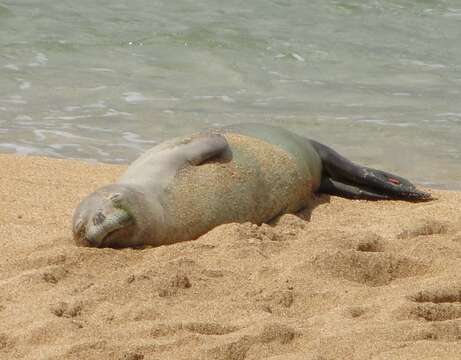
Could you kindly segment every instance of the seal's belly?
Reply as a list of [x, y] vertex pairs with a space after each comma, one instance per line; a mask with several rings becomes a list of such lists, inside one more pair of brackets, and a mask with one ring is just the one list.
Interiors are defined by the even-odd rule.
[[216, 161], [206, 163], [199, 166], [188, 166], [178, 171], [173, 180], [166, 188], [161, 200], [164, 210], [164, 218], [170, 231], [167, 238], [174, 242], [196, 238], [220, 224], [249, 221], [257, 224], [268, 221], [280, 214], [294, 212], [308, 205], [311, 198], [312, 178], [306, 167], [300, 167], [291, 154], [278, 147], [258, 139], [233, 133], [225, 134], [232, 151]]

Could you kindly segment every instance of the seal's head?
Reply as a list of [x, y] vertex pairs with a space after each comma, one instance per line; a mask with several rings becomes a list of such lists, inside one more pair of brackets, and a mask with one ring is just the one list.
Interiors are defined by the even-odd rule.
[[122, 247], [131, 242], [136, 233], [136, 209], [133, 209], [133, 197], [136, 197], [135, 191], [126, 186], [116, 184], [103, 187], [86, 197], [80, 204], [75, 211], [73, 218], [73, 234], [75, 243], [82, 246], [101, 247]]

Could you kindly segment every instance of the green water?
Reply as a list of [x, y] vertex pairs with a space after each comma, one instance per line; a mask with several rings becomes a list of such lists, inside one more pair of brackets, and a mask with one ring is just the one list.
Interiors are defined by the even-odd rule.
[[396, 172], [422, 184], [461, 190], [461, 45], [461, 2], [453, 1], [287, 1], [192, 1], [102, 0], [96, 1], [0, 0], [0, 151], [122, 163], [129, 162], [158, 141], [203, 127], [250, 121], [277, 124], [328, 144], [355, 161]]

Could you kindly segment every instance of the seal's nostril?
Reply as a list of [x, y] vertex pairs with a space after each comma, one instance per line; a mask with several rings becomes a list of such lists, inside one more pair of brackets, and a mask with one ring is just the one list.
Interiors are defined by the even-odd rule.
[[101, 225], [104, 221], [106, 218], [106, 216], [101, 212], [99, 212], [94, 216], [93, 220], [93, 224], [96, 226]]

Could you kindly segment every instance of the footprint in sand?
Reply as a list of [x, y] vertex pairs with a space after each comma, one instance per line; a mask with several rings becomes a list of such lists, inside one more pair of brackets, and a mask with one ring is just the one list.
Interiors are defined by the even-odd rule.
[[162, 282], [159, 287], [158, 294], [161, 297], [168, 297], [177, 295], [180, 290], [190, 288], [192, 285], [187, 275], [183, 273], [179, 272], [174, 275], [167, 280]]
[[134, 352], [125, 352], [118, 356], [117, 360], [142, 360], [145, 358], [143, 354], [138, 353]]
[[64, 266], [60, 265], [54, 265], [52, 266], [48, 266], [42, 273], [42, 279], [46, 282], [50, 284], [56, 284], [67, 276], [69, 272]]
[[461, 340], [461, 324], [456, 320], [448, 320], [446, 321], [428, 322], [423, 328], [419, 328], [414, 331], [409, 331], [406, 337], [408, 341], [426, 340], [435, 341], [452, 342], [456, 342]]
[[12, 348], [13, 348], [14, 345], [12, 339], [10, 338], [5, 334], [0, 333], [0, 351], [5, 350]]
[[344, 315], [349, 318], [355, 319], [363, 317], [368, 313], [372, 313], [373, 311], [372, 309], [367, 307], [361, 306], [349, 306], [351, 307], [347, 307], [344, 311]]
[[224, 335], [232, 333], [240, 329], [236, 326], [228, 326], [216, 323], [196, 322], [187, 322], [182, 324], [181, 323], [181, 328], [190, 332], [203, 335]]
[[291, 344], [293, 340], [301, 334], [289, 326], [279, 323], [270, 323], [260, 326], [247, 328], [239, 332], [233, 333], [222, 337], [212, 346], [205, 350], [204, 357], [210, 360], [215, 359], [223, 360], [240, 359], [244, 359], [251, 353], [261, 353], [262, 349], [272, 352], [286, 353], [286, 347]]
[[[107, 341], [103, 340], [93, 340], [87, 341], [83, 340], [82, 342], [74, 343], [68, 347], [64, 347], [64, 352], [60, 358], [61, 359], [123, 359], [125, 353], [119, 354], [121, 356], [117, 357], [112, 351], [108, 351], [108, 345]], [[129, 357], [125, 359], [131, 359]], [[128, 352], [125, 354], [129, 354]]]
[[409, 277], [423, 274], [427, 271], [428, 265], [412, 258], [379, 252], [370, 251], [380, 249], [379, 243], [369, 243], [358, 245], [358, 248], [364, 249], [369, 251], [344, 250], [332, 250], [324, 251], [316, 255], [312, 262], [314, 268], [322, 274], [325, 274], [364, 284], [368, 286], [380, 286], [388, 284], [395, 279]]
[[289, 246], [288, 243], [297, 232], [291, 228], [279, 227], [272, 227], [266, 224], [258, 225], [249, 223], [235, 224], [222, 224], [200, 238], [199, 241], [202, 245], [214, 246], [216, 248], [224, 248], [229, 259], [269, 258], [278, 254]]
[[408, 299], [412, 302], [404, 311], [409, 319], [423, 319], [427, 321], [443, 321], [461, 318], [461, 285], [442, 288], [435, 288], [427, 290], [423, 290], [409, 296]]
[[295, 294], [293, 290], [275, 290], [269, 294], [260, 297], [255, 300], [260, 303], [260, 307], [262, 310], [272, 314], [282, 314], [293, 305], [295, 298]]
[[50, 309], [52, 313], [58, 317], [73, 318], [81, 314], [82, 310], [82, 304], [79, 302], [71, 303], [63, 302], [59, 302], [59, 303], [52, 305]]
[[355, 248], [356, 251], [365, 252], [384, 252], [385, 248], [385, 242], [379, 235], [372, 233], [368, 233], [366, 234], [365, 234], [356, 241]]
[[174, 322], [172, 323], [161, 323], [155, 324], [152, 328], [150, 332], [151, 337], [155, 338], [167, 336], [171, 337], [173, 335], [179, 332], [184, 331], [191, 333], [202, 335], [226, 335], [238, 331], [241, 327], [236, 326], [217, 324], [219, 323], [197, 322]]
[[[150, 337], [163, 346], [170, 347], [176, 347], [180, 344], [184, 345], [186, 342], [191, 341], [197, 346], [197, 341], [201, 342], [202, 341], [217, 341], [223, 336], [227, 336], [241, 329], [240, 326], [227, 325], [213, 322], [187, 321], [182, 321], [180, 322], [165, 322], [155, 323], [151, 325], [151, 329], [149, 333]], [[200, 351], [200, 347], [196, 349]], [[193, 355], [191, 358], [196, 358]]]
[[429, 219], [422, 219], [418, 221], [417, 220], [415, 225], [410, 228], [404, 230], [396, 236], [399, 239], [408, 239], [420, 236], [426, 236], [440, 234], [446, 234], [448, 231], [448, 226], [443, 222], [437, 220]]

